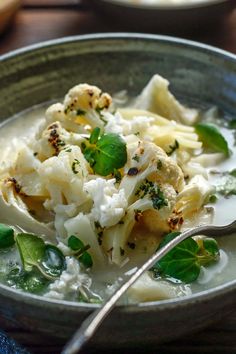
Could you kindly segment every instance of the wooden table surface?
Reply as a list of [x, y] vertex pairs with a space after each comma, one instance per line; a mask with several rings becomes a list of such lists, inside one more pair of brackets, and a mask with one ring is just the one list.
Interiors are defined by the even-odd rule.
[[[0, 36], [0, 55], [14, 49], [37, 42], [65, 36], [97, 32], [120, 31], [128, 30], [123, 24], [113, 26], [100, 17], [80, 4], [78, 0], [24, 0], [21, 10], [19, 11], [12, 24], [4, 34]], [[155, 348], [149, 348], [145, 353], [153, 353], [164, 354], [181, 353], [188, 354], [195, 353], [202, 354], [207, 353], [221, 354], [219, 353], [230, 354], [236, 353], [236, 301], [235, 306], [232, 310], [231, 315], [201, 332], [168, 344], [163, 344]], [[203, 42], [222, 48], [236, 54], [236, 8], [223, 22], [213, 28], [209, 28], [203, 31], [192, 33], [185, 32], [184, 37]], [[63, 343], [55, 339], [47, 337], [43, 337], [38, 333], [30, 332], [9, 323], [2, 319], [0, 319], [0, 326], [5, 328], [9, 334], [32, 353], [46, 353], [50, 354], [59, 353]], [[108, 348], [106, 353], [117, 353], [120, 351]], [[144, 348], [140, 348], [140, 354], [144, 352]], [[154, 29], [151, 33], [156, 33]], [[137, 354], [139, 351], [135, 349]]]

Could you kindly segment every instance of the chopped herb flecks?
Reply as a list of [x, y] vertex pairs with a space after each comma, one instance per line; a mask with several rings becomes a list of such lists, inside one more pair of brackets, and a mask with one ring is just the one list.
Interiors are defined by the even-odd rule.
[[177, 140], [176, 139], [174, 145], [170, 145], [169, 148], [170, 149], [167, 153], [168, 156], [172, 155], [175, 150], [179, 148], [179, 144]]
[[157, 169], [160, 170], [161, 170], [162, 166], [162, 162], [163, 161], [159, 160], [157, 162]]
[[140, 186], [136, 192], [135, 195], [142, 199], [143, 198], [146, 196], [150, 198], [152, 200], [153, 206], [154, 209], [158, 209], [158, 210], [165, 206], [169, 205], [168, 204], [165, 198], [163, 193], [158, 185], [155, 183], [146, 179]]
[[86, 113], [84, 110], [78, 109], [76, 112], [77, 115], [80, 116], [87, 114]]
[[74, 159], [73, 163], [72, 164], [72, 170], [74, 174], [79, 174], [77, 173], [79, 172], [76, 168], [80, 163], [78, 159]]
[[132, 158], [134, 161], [139, 162], [140, 160], [140, 156], [137, 154], [135, 154]]

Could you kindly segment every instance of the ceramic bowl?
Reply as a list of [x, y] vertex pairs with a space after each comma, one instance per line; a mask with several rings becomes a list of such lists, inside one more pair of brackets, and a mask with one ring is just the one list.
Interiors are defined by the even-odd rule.
[[20, 6], [21, 0], [0, 0], [0, 33], [6, 28], [11, 21], [16, 12]]
[[91, 5], [104, 16], [104, 20], [114, 25], [114, 23], [120, 28], [125, 28], [133, 31], [150, 31], [154, 29], [170, 33], [171, 32], [182, 33], [191, 30], [195, 30], [199, 31], [204, 30], [206, 25], [208, 30], [211, 25], [217, 25], [235, 5], [235, 0], [196, 0], [188, 1], [178, 4], [160, 4], [156, 3], [150, 4], [140, 3], [129, 0], [82, 0]]
[[[125, 89], [133, 96], [137, 95], [154, 73], [158, 73], [170, 80], [172, 90], [180, 100], [205, 108], [217, 104], [219, 108], [227, 114], [235, 117], [236, 105], [236, 56], [208, 46], [184, 40], [162, 36], [135, 34], [100, 34], [66, 38], [39, 44], [4, 55], [0, 59], [0, 120], [2, 121], [14, 114], [36, 104], [63, 96], [69, 88], [78, 83], [87, 82], [98, 85], [105, 90], [112, 93]], [[189, 332], [198, 330], [227, 314], [235, 303], [236, 289], [236, 280], [217, 287], [188, 297], [129, 306], [117, 306], [98, 331], [89, 346], [99, 349], [112, 347], [123, 348], [147, 348], [159, 342], [174, 339]], [[86, 317], [97, 305], [92, 305], [45, 299], [41, 297], [17, 291], [0, 284], [0, 313], [6, 318], [34, 331], [46, 332], [66, 340]]]

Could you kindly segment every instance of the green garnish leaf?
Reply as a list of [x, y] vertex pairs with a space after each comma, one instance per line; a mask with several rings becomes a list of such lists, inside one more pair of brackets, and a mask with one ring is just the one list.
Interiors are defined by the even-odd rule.
[[84, 252], [82, 255], [82, 256], [79, 257], [79, 261], [83, 264], [85, 268], [91, 268], [93, 264], [92, 258], [90, 254], [88, 252]]
[[74, 256], [78, 258], [79, 262], [83, 264], [85, 268], [89, 268], [92, 267], [93, 263], [92, 257], [91, 256], [87, 251], [90, 247], [90, 245], [84, 245], [84, 243], [77, 237], [73, 235], [71, 235], [68, 240], [68, 247], [70, 247], [74, 252], [75, 250]]
[[84, 243], [77, 237], [73, 235], [69, 237], [68, 242], [68, 248], [69, 246], [72, 250], [77, 251], [83, 248], [84, 247]]
[[14, 237], [14, 230], [10, 227], [6, 225], [2, 224], [0, 224], [0, 249], [3, 248], [11, 247], [15, 242]]
[[98, 140], [100, 133], [100, 129], [101, 128], [97, 127], [92, 131], [89, 141], [91, 144], [96, 144]]
[[43, 292], [46, 288], [49, 283], [49, 281], [38, 272], [33, 271], [31, 272], [26, 272], [22, 270], [18, 267], [13, 269], [7, 274], [7, 278], [6, 280], [8, 285], [12, 287], [14, 286], [15, 287], [31, 293], [35, 293], [38, 294]]
[[62, 271], [66, 269], [66, 265], [65, 258], [63, 254], [57, 247], [53, 245], [48, 244], [45, 246], [45, 250], [44, 255], [41, 261], [40, 267], [43, 271], [45, 273], [49, 276], [52, 277], [58, 277], [61, 275]]
[[24, 270], [27, 272], [31, 272], [35, 267], [40, 271], [42, 275], [48, 279], [52, 279], [60, 276], [62, 272], [66, 267], [65, 262], [65, 258], [61, 251], [57, 247], [48, 244], [46, 245], [42, 239], [34, 234], [21, 233], [16, 236], [16, 241], [20, 254]]
[[[194, 281], [198, 278], [200, 271], [200, 265], [198, 264], [196, 255], [200, 249], [198, 245], [192, 238], [188, 238], [175, 247], [165, 256], [158, 262], [153, 266], [154, 270], [158, 270], [163, 274], [180, 280], [186, 283], [190, 283]], [[159, 247], [160, 248], [168, 243], [181, 233], [178, 232], [173, 232], [165, 236]]]
[[45, 245], [43, 240], [39, 237], [33, 234], [22, 233], [18, 233], [16, 237], [16, 241], [20, 254], [24, 270], [27, 271], [32, 271], [34, 265], [36, 268], [43, 258], [45, 250]]
[[229, 156], [229, 149], [228, 144], [224, 137], [215, 125], [210, 123], [198, 123], [195, 127], [196, 132], [199, 136], [200, 140], [202, 141], [204, 145], [210, 148], [215, 151], [218, 151], [223, 153], [227, 156]]
[[[196, 280], [200, 273], [200, 269], [203, 264], [205, 266], [213, 262], [218, 261], [219, 257], [219, 250], [217, 242], [213, 239], [208, 238], [200, 239], [199, 243], [192, 238], [188, 238], [180, 243], [175, 247], [165, 256], [158, 262], [154, 266], [152, 269], [155, 272], [159, 272], [165, 276], [169, 276], [177, 279], [183, 281], [181, 282], [190, 283]], [[160, 244], [158, 249], [159, 249], [168, 243], [181, 233], [179, 232], [172, 232], [164, 237], [163, 241]]]
[[[103, 134], [99, 139], [98, 137], [100, 132], [99, 128], [95, 128], [91, 135], [90, 140], [83, 149], [83, 153], [86, 159], [95, 173], [104, 176], [106, 176], [114, 172], [114, 170], [123, 167], [127, 161], [127, 155], [126, 144], [120, 135], [111, 133], [107, 134]], [[94, 141], [96, 143], [90, 143]]]
[[203, 241], [203, 247], [205, 251], [206, 252], [214, 258], [216, 257], [217, 259], [219, 256], [219, 249], [218, 244], [215, 239], [211, 238], [204, 238]]
[[169, 150], [170, 151], [166, 152], [168, 156], [172, 155], [175, 150], [179, 148], [179, 144], [177, 140], [176, 139], [174, 144], [169, 146]]

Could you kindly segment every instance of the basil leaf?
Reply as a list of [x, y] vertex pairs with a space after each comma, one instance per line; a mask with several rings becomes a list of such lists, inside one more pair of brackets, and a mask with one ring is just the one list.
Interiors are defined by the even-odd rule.
[[83, 153], [85, 157], [96, 174], [106, 176], [114, 172], [114, 170], [123, 167], [127, 161], [127, 155], [126, 144], [122, 137], [117, 134], [110, 133], [102, 135], [99, 139], [97, 134], [98, 130], [96, 130], [94, 134], [94, 131], [93, 131], [90, 138], [91, 141], [96, 141], [96, 144], [92, 144], [88, 143], [83, 149]]
[[[219, 250], [217, 242], [213, 238], [208, 238], [200, 239], [196, 241], [192, 238], [188, 238], [180, 243], [176, 246], [165, 256], [158, 262], [154, 266], [152, 269], [154, 272], [158, 272], [166, 276], [169, 276], [180, 280], [186, 283], [190, 283], [196, 280], [200, 274], [200, 270], [201, 266], [205, 266], [211, 263], [219, 260]], [[158, 249], [159, 249], [167, 244], [177, 236], [181, 233], [179, 232], [172, 232], [164, 237], [163, 241], [160, 244]]]
[[[198, 278], [200, 271], [200, 266], [197, 259], [197, 254], [200, 248], [196, 242], [192, 238], [188, 238], [175, 247], [165, 256], [158, 262], [154, 265], [153, 269], [154, 271], [158, 270], [165, 275], [178, 279], [186, 283], [194, 282]], [[178, 232], [174, 232], [167, 235], [161, 243], [159, 249], [168, 243], [178, 235], [181, 234]]]
[[93, 263], [93, 261], [91, 255], [86, 251], [91, 247], [88, 245], [85, 246], [83, 242], [77, 237], [73, 235], [71, 235], [68, 240], [68, 246], [74, 251], [78, 251], [73, 255], [77, 257], [78, 257], [79, 262], [83, 264], [85, 268], [89, 268], [92, 267]]
[[5, 248], [10, 247], [15, 243], [14, 236], [14, 230], [10, 227], [6, 225], [2, 224], [0, 224], [0, 248]]
[[40, 264], [40, 268], [48, 275], [52, 277], [58, 277], [61, 275], [62, 271], [66, 269], [66, 265], [65, 258], [63, 254], [58, 248], [53, 245], [47, 244], [45, 247], [45, 252]]
[[100, 129], [101, 128], [97, 127], [92, 131], [89, 141], [91, 144], [96, 144], [98, 140], [100, 133]]
[[223, 153], [227, 156], [229, 156], [229, 150], [227, 141], [225, 139], [221, 133], [216, 126], [210, 123], [199, 123], [195, 126], [195, 130], [197, 134], [198, 134], [204, 145], [216, 151], [222, 152]]
[[218, 258], [219, 254], [219, 249], [218, 244], [216, 240], [212, 238], [204, 238], [203, 241], [203, 246], [206, 252], [215, 259], [216, 258]]
[[42, 276], [39, 272], [28, 272], [22, 271], [19, 266], [18, 268], [13, 269], [8, 273], [7, 278], [7, 284], [12, 287], [17, 287], [15, 288], [21, 289], [25, 291], [38, 294], [43, 292], [46, 288], [49, 283], [49, 281]]
[[38, 266], [44, 255], [45, 249], [45, 245], [43, 240], [39, 237], [33, 234], [22, 233], [18, 233], [16, 237], [16, 241], [20, 254], [24, 270], [27, 271], [31, 271], [33, 267], [34, 266]]
[[24, 270], [28, 272], [32, 271], [34, 266], [38, 269], [45, 278], [51, 279], [59, 276], [66, 267], [65, 262], [65, 258], [62, 252], [58, 248], [53, 245], [45, 244], [43, 240], [39, 237], [33, 234], [20, 233], [16, 237], [16, 241], [20, 254]]
[[82, 256], [79, 257], [79, 261], [83, 264], [85, 268], [91, 268], [93, 265], [93, 261], [91, 256], [88, 252], [84, 252], [82, 255]]
[[76, 251], [82, 249], [84, 247], [84, 243], [77, 237], [73, 235], [69, 237], [68, 241], [68, 245], [72, 250]]

